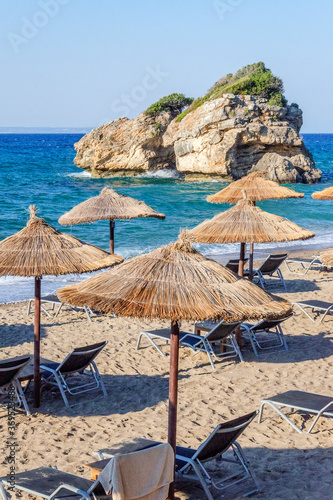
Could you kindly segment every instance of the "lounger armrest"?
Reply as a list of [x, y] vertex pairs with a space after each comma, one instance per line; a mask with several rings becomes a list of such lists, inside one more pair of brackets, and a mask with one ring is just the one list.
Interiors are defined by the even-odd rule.
[[243, 323], [245, 324], [241, 324], [240, 326], [241, 330], [247, 330], [245, 331], [249, 332], [251, 331], [251, 327], [255, 325], [251, 325], [251, 326], [247, 324]]
[[49, 498], [51, 500], [56, 497], [59, 492], [64, 489], [70, 491], [74, 493], [79, 494], [84, 498], [88, 500], [92, 500], [91, 499], [90, 495], [86, 492], [75, 487], [69, 484], [63, 483], [65, 484], [60, 485], [51, 495]]
[[55, 370], [45, 365], [41, 364], [40, 367], [40, 369], [42, 369], [46, 371], [51, 372], [49, 373], [53, 375], [57, 374], [57, 370]]

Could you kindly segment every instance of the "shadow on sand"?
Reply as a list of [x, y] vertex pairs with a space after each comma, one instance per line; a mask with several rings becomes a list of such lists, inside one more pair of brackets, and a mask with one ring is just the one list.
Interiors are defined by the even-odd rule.
[[[21, 345], [27, 342], [32, 344], [34, 337], [34, 328], [33, 323], [29, 325], [24, 324], [6, 325], [0, 325], [0, 348], [14, 347], [15, 346]], [[41, 326], [40, 333], [42, 339], [47, 337], [47, 327]], [[21, 354], [27, 354], [26, 350]], [[33, 344], [30, 348], [33, 349]]]
[[[251, 469], [254, 472], [261, 490], [249, 498], [255, 499], [293, 500], [300, 499], [330, 498], [333, 484], [332, 475], [333, 448], [295, 449], [274, 449], [254, 447], [255, 448], [243, 448], [246, 457], [249, 461]], [[206, 498], [199, 484], [188, 480], [178, 479], [176, 483], [176, 498], [180, 492], [189, 500], [202, 500]], [[228, 500], [242, 499], [245, 493], [251, 489], [252, 485], [250, 481], [246, 481], [223, 491], [223, 499]], [[221, 499], [221, 491], [212, 490], [214, 499]], [[240, 437], [240, 445], [243, 439]]]
[[[164, 373], [166, 374], [150, 376], [140, 374], [134, 375], [101, 375], [103, 382], [108, 393], [108, 397], [104, 397], [100, 389], [73, 396], [68, 395], [68, 399], [70, 404], [75, 406], [68, 408], [65, 406], [58, 388], [48, 385], [43, 385], [42, 400], [41, 406], [37, 412], [41, 414], [51, 414], [54, 416], [64, 416], [69, 415], [74, 417], [81, 416], [108, 416], [114, 414], [124, 414], [141, 411], [148, 407], [152, 407], [163, 401], [167, 402], [168, 398], [169, 380], [169, 373]], [[28, 403], [32, 413], [34, 412], [32, 401], [32, 393], [33, 385], [32, 383], [27, 392]], [[185, 375], [179, 374], [179, 381], [190, 376]]]

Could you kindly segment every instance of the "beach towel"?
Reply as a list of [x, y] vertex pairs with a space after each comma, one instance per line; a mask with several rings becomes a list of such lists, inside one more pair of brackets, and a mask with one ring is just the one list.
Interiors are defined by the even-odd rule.
[[112, 500], [164, 500], [168, 497], [169, 484], [173, 481], [174, 473], [174, 454], [172, 448], [169, 444], [162, 444], [140, 451], [113, 457], [100, 474], [98, 478], [106, 493], [110, 495], [112, 493]]

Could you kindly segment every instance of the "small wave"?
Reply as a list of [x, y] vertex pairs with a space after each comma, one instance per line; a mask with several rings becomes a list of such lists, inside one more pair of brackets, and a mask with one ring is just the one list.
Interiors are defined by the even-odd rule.
[[82, 172], [75, 172], [67, 174], [66, 175], [67, 177], [78, 178], [90, 178], [92, 177], [91, 173], [84, 171]]
[[179, 179], [183, 177], [182, 174], [177, 171], [173, 169], [161, 169], [163, 170], [153, 171], [149, 171], [143, 174], [140, 174], [136, 177], [155, 178], [172, 178]]

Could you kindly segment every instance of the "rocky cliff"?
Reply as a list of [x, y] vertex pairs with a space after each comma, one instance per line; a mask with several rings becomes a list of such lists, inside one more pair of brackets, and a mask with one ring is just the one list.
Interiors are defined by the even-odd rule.
[[228, 180], [237, 179], [254, 170], [267, 170], [269, 178], [285, 183], [292, 182], [312, 183], [320, 181], [321, 171], [315, 167], [311, 153], [307, 150], [299, 133], [302, 123], [302, 111], [296, 106], [269, 106], [266, 98], [226, 94], [221, 97], [206, 102], [186, 115], [180, 122], [169, 112], [164, 112], [154, 116], [139, 115], [136, 119], [121, 118], [95, 129], [80, 140], [75, 146], [77, 153], [75, 160], [76, 165], [89, 171], [95, 176], [108, 175], [134, 175], [150, 170], [175, 168], [189, 179], [218, 177]]
[[175, 115], [169, 112], [163, 112], [156, 117], [152, 117], [141, 114], [135, 119], [121, 118], [94, 129], [74, 145], [77, 152], [74, 162], [77, 166], [88, 171], [94, 176], [130, 176], [150, 170], [164, 169], [174, 165], [175, 161], [174, 149], [172, 145], [167, 146], [163, 145], [163, 135]]

